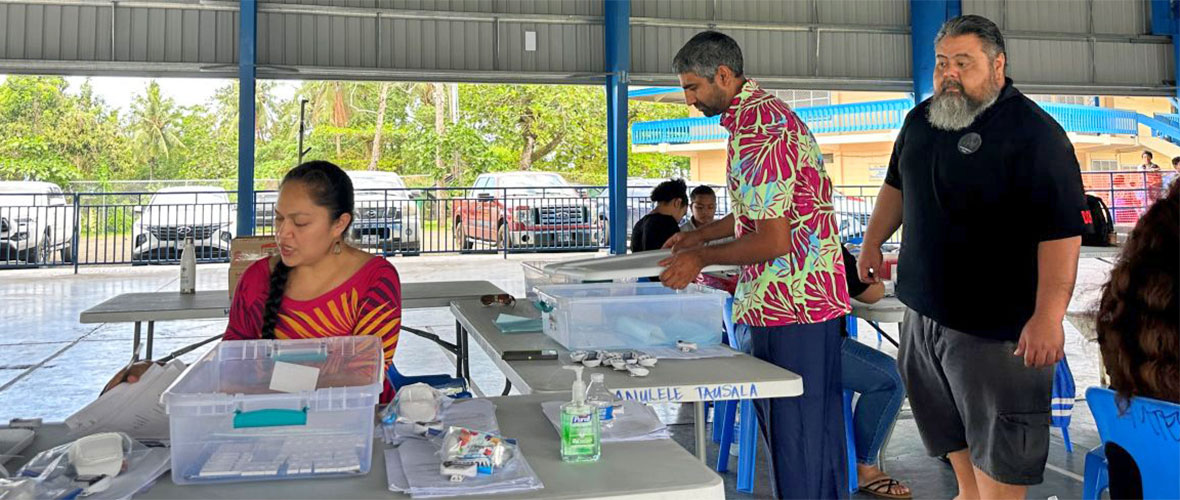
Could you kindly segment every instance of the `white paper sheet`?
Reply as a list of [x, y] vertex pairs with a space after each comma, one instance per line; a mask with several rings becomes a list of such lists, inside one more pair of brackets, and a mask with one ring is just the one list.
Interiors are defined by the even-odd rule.
[[141, 377], [139, 382], [119, 384], [65, 420], [70, 431], [69, 436], [74, 437], [102, 432], [123, 432], [138, 440], [166, 440], [170, 439], [168, 414], [160, 399], [162, 392], [175, 381], [185, 369], [184, 363], [176, 359], [163, 366], [153, 364]]

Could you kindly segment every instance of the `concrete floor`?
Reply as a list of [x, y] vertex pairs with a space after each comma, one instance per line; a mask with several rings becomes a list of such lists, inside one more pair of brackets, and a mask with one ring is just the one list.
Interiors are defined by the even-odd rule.
[[[80, 312], [116, 294], [177, 289], [179, 269], [175, 266], [83, 268], [76, 276], [71, 269], [0, 270], [0, 422], [17, 417], [38, 417], [59, 422], [93, 399], [109, 377], [129, 360], [132, 329], [130, 324], [81, 325], [77, 320]], [[515, 295], [524, 295], [520, 261], [571, 259], [588, 254], [512, 255], [430, 256], [391, 259], [404, 281], [459, 280], [486, 279]], [[951, 498], [957, 493], [951, 468], [926, 455], [907, 407], [903, 410], [886, 451], [885, 469], [911, 487], [920, 498]], [[1099, 441], [1085, 402], [1078, 401], [1070, 430], [1075, 452], [1067, 454], [1060, 431], [1054, 428], [1045, 483], [1030, 489], [1029, 498], [1077, 498], [1081, 495], [1084, 454]], [[432, 343], [413, 335], [402, 335], [395, 360], [404, 374], [451, 373], [453, 365], [445, 352]], [[156, 330], [156, 357], [223, 331], [225, 320], [158, 323]], [[1098, 384], [1097, 345], [1086, 343], [1067, 322], [1067, 353], [1080, 391]], [[1094, 259], [1084, 259], [1079, 266], [1079, 282], [1071, 309], [1090, 308], [1110, 266]], [[429, 329], [446, 339], [453, 339], [454, 321], [447, 309], [408, 310], [403, 319], [406, 325]], [[478, 347], [473, 349], [471, 361], [474, 381], [486, 394], [500, 394], [505, 378]], [[728, 498], [765, 498], [771, 494], [764, 446], [760, 448], [754, 495], [735, 492], [736, 458], [731, 459], [731, 472], [724, 474]], [[690, 408], [664, 404], [659, 409], [663, 419], [672, 426], [674, 438], [690, 451], [694, 451]], [[226, 289], [227, 265], [203, 265], [198, 268], [198, 289]], [[863, 323], [861, 340], [896, 355], [892, 345], [878, 342]], [[181, 358], [190, 362], [207, 351], [207, 346]], [[709, 442], [710, 465], [716, 464], [716, 443]], [[896, 325], [885, 325], [886, 331], [896, 334]]]

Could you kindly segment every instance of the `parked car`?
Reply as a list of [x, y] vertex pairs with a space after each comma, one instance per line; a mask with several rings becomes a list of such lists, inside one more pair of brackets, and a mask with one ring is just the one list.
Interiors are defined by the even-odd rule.
[[589, 201], [580, 194], [560, 175], [553, 173], [525, 172], [480, 174], [468, 195], [452, 202], [452, 219], [455, 243], [459, 250], [471, 250], [477, 240], [516, 248], [529, 247], [550, 250], [586, 250], [596, 247], [593, 236], [594, 228]]
[[837, 218], [841, 240], [846, 243], [860, 243], [863, 239], [874, 205], [869, 201], [862, 198], [847, 196], [836, 191], [833, 195], [833, 204], [837, 214]]
[[351, 226], [350, 237], [352, 242], [362, 248], [374, 249], [386, 255], [397, 253], [407, 256], [419, 255], [421, 248], [422, 222], [415, 200], [411, 199], [411, 192], [398, 174], [392, 172], [372, 171], [347, 171], [354, 187], [355, 207], [355, 217]]
[[[626, 239], [629, 244], [633, 227], [635, 223], [654, 208], [654, 203], [650, 199], [652, 189], [664, 180], [661, 179], [627, 178], [627, 194], [626, 198], [627, 216], [625, 223], [625, 229]], [[598, 228], [596, 241], [602, 242], [603, 245], [609, 245], [609, 223], [610, 217], [609, 188], [598, 194], [595, 200], [595, 211], [597, 215]]]
[[0, 186], [0, 264], [20, 260], [30, 263], [46, 263], [52, 260], [56, 251], [62, 262], [72, 262], [73, 257], [74, 207], [67, 203], [63, 191], [57, 185], [46, 182], [18, 181], [1, 181]]
[[236, 227], [236, 206], [231, 203], [224, 189], [211, 186], [166, 187], [156, 192], [146, 206], [134, 207], [133, 237], [132, 263], [169, 262], [178, 260], [181, 256], [186, 238], [193, 237], [197, 259], [223, 259], [228, 257], [231, 241], [234, 236]]
[[274, 206], [277, 201], [278, 191], [256, 191], [254, 195], [255, 197], [255, 234], [270, 234], [273, 228], [274, 218]]

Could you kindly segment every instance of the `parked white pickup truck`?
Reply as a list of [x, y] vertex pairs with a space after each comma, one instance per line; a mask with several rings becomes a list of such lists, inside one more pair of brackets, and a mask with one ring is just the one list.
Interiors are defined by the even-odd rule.
[[0, 181], [0, 265], [20, 260], [30, 263], [47, 263], [54, 259], [56, 251], [62, 262], [73, 262], [74, 207], [66, 202], [66, 197], [59, 186], [46, 182], [18, 181]]

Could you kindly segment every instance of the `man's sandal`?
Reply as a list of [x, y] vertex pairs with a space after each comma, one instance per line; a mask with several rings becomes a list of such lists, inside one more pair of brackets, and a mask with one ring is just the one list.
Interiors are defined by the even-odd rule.
[[890, 477], [886, 476], [877, 479], [866, 484], [859, 486], [859, 491], [881, 498], [892, 499], [912, 499], [912, 491], [904, 494], [896, 494], [891, 492], [898, 486], [904, 486], [898, 481]]

